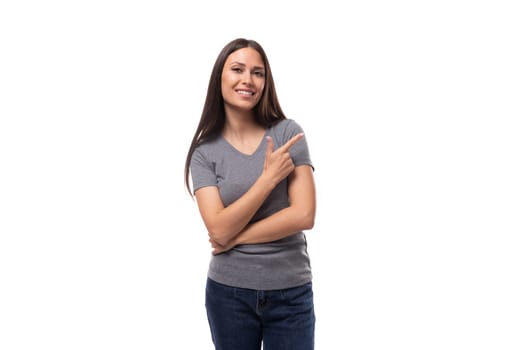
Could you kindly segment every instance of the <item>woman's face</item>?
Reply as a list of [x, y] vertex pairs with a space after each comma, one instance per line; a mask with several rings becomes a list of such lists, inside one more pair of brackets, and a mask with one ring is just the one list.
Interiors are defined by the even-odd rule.
[[231, 107], [235, 109], [248, 110], [252, 110], [260, 100], [264, 88], [265, 80], [265, 69], [263, 61], [259, 53], [254, 48], [242, 48], [230, 54], [227, 58], [223, 67], [221, 89], [226, 107]]

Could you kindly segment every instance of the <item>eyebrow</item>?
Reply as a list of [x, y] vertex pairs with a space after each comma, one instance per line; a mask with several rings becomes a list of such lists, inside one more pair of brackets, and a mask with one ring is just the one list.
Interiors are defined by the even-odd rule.
[[[230, 64], [232, 65], [237, 64], [242, 66], [246, 66], [247, 65], [241, 62], [235, 61]], [[254, 69], [257, 69], [264, 70], [264, 67], [259, 66], [255, 66]]]

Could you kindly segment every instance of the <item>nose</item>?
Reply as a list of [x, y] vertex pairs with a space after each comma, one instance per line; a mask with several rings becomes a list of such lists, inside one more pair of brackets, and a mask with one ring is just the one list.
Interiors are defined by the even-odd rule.
[[251, 72], [250, 73], [247, 69], [242, 76], [242, 83], [248, 85], [252, 85], [253, 83], [253, 78]]

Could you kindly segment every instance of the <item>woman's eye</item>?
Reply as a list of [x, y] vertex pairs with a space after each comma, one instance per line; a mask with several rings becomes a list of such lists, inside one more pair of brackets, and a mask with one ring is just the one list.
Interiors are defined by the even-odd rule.
[[264, 77], [264, 73], [262, 72], [255, 72], [254, 74], [259, 77]]
[[233, 71], [237, 73], [241, 73], [243, 71], [239, 68], [232, 68], [232, 72]]

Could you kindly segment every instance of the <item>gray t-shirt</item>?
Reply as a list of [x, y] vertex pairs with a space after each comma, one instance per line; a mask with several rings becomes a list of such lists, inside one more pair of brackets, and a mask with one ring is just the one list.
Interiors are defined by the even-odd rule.
[[[301, 231], [283, 239], [268, 243], [239, 245], [227, 252], [212, 257], [209, 266], [208, 277], [217, 282], [236, 287], [263, 290], [271, 290], [295, 287], [311, 281], [312, 277], [305, 233]], [[193, 153], [190, 169], [194, 191], [204, 186], [217, 186], [224, 206], [230, 205], [247, 191], [262, 173], [266, 149], [266, 138], [264, 137], [256, 151], [250, 155], [243, 154], [236, 149], [221, 136], [199, 145]], [[253, 222], [260, 220], [280, 210], [289, 206], [287, 178], [275, 187], [251, 220]], [[280, 147], [296, 134], [303, 132], [302, 128], [293, 119], [285, 119], [266, 130], [266, 136], [271, 136], [274, 142], [274, 149]], [[304, 165], [312, 166], [306, 139], [302, 138], [290, 148], [290, 153], [295, 166]]]

